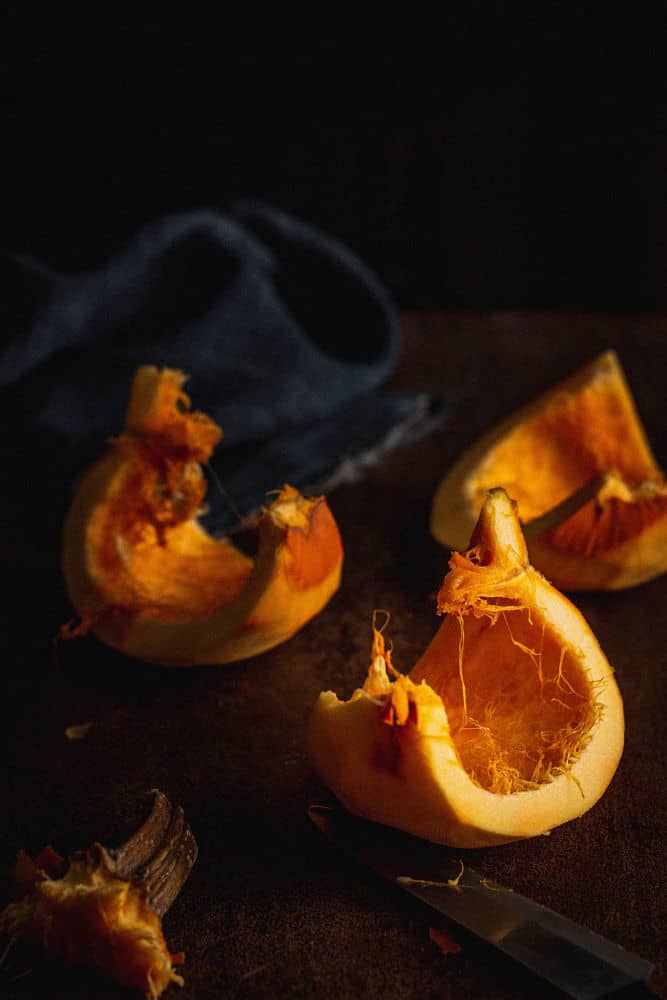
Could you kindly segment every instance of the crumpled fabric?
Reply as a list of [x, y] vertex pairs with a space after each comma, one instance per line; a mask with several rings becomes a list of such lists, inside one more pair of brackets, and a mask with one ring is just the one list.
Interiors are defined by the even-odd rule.
[[[364, 464], [369, 454], [426, 432], [446, 414], [442, 403], [418, 394], [384, 392], [382, 386], [396, 365], [401, 346], [397, 310], [384, 288], [352, 252], [316, 229], [266, 204], [244, 201], [222, 212], [205, 210], [172, 215], [145, 226], [102, 266], [84, 273], [62, 274], [33, 259], [5, 252], [0, 259], [0, 280], [3, 292], [4, 334], [0, 355], [0, 377], [5, 407], [0, 449], [15, 486], [13, 501], [18, 515], [33, 503], [59, 524], [80, 474], [103, 452], [106, 439], [122, 429], [132, 376], [140, 364], [180, 368], [191, 377], [186, 387], [195, 408], [205, 411], [223, 428], [224, 436], [211, 462], [214, 476], [242, 515], [265, 503], [266, 494], [287, 482], [304, 491], [325, 489]], [[210, 488], [209, 529], [229, 530], [237, 514]]]

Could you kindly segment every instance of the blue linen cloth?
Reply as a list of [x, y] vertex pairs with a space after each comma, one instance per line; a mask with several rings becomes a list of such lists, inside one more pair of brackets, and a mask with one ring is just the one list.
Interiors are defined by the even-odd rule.
[[[30, 258], [6, 253], [0, 260], [6, 328], [0, 353], [0, 384], [3, 388], [5, 419], [0, 439], [3, 461], [10, 463], [18, 487], [13, 498], [18, 513], [38, 495], [42, 510], [58, 526], [79, 474], [103, 451], [105, 439], [121, 430], [134, 369], [143, 363], [180, 368], [192, 376], [187, 386], [195, 407], [211, 415], [225, 433], [211, 464], [240, 513], [248, 513], [264, 502], [266, 493], [288, 482], [303, 490], [321, 489], [379, 444], [421, 435], [441, 419], [446, 409], [421, 395], [382, 392], [381, 387], [394, 368], [401, 348], [397, 312], [387, 292], [352, 252], [316, 229], [266, 204], [246, 201], [233, 204], [223, 212], [205, 210], [172, 215], [145, 226], [103, 266], [85, 273], [61, 274]], [[214, 532], [231, 528], [233, 512], [209, 489], [212, 510], [207, 524]]]

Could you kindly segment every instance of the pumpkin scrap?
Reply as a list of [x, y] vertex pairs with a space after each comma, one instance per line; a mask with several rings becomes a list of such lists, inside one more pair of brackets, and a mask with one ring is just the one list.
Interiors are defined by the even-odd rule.
[[429, 927], [429, 937], [443, 955], [456, 954], [461, 953], [462, 947], [447, 930], [441, 928]]
[[63, 573], [71, 600], [83, 623], [62, 633], [67, 636], [91, 630], [104, 642], [130, 656], [165, 665], [219, 664], [250, 657], [288, 639], [324, 606], [339, 586], [343, 552], [338, 528], [324, 498], [306, 498], [286, 484], [259, 517], [257, 555], [253, 560], [225, 538], [213, 538], [199, 522], [207, 483], [202, 469], [222, 434], [218, 426], [204, 414], [190, 410], [190, 401], [182, 388], [186, 376], [180, 371], [144, 366], [135, 373], [123, 434], [111, 441], [109, 450], [82, 478], [65, 521], [62, 554]]
[[609, 351], [490, 430], [455, 463], [436, 490], [431, 513], [431, 531], [435, 538], [452, 549], [464, 549], [488, 489], [502, 485], [517, 502], [526, 533], [531, 562], [559, 588], [571, 590], [620, 589], [640, 584], [667, 570], [667, 485], [654, 457], [619, 361], [614, 351]]
[[72, 741], [85, 739], [89, 732], [94, 726], [94, 722], [87, 722], [66, 727], [65, 731], [65, 735], [68, 740]]
[[170, 954], [163, 935], [159, 916], [149, 905], [147, 884], [128, 882], [113, 875], [111, 858], [101, 845], [95, 844], [84, 854], [72, 856], [65, 876], [56, 879], [55, 873], [65, 862], [51, 849], [41, 852], [34, 861], [24, 852], [19, 852], [16, 868], [16, 881], [26, 894], [20, 899], [8, 905], [0, 915], [0, 932], [16, 938], [37, 941], [48, 955], [61, 958], [70, 963], [91, 966], [126, 987], [143, 991], [146, 997], [157, 998], [172, 981], [182, 985], [183, 980], [173, 967], [183, 962], [183, 956]]
[[530, 564], [515, 505], [501, 488], [488, 492], [466, 554], [454, 552], [438, 597], [438, 613], [446, 615], [437, 633], [408, 676], [397, 673], [386, 653], [383, 634], [374, 626], [372, 661], [364, 684], [345, 702], [330, 691], [321, 693], [310, 719], [309, 742], [311, 759], [324, 782], [351, 812], [436, 842], [464, 848], [486, 846], [538, 835], [586, 812], [604, 793], [616, 770], [623, 748], [624, 726], [622, 702], [611, 667], [581, 613]]
[[15, 899], [0, 914], [0, 934], [10, 934], [10, 942], [24, 940], [38, 943], [47, 955], [93, 968], [115, 979], [121, 985], [144, 991], [146, 997], [157, 998], [172, 981], [182, 985], [183, 980], [173, 967], [183, 963], [184, 956], [169, 953], [162, 931], [161, 920], [182, 889], [198, 856], [197, 844], [181, 807], [174, 809], [164, 793], [153, 788], [153, 803], [149, 817], [120, 847], [108, 850], [96, 841], [87, 851], [74, 853], [67, 862], [50, 846], [42, 850], [33, 861], [24, 850], [18, 852], [14, 875]]

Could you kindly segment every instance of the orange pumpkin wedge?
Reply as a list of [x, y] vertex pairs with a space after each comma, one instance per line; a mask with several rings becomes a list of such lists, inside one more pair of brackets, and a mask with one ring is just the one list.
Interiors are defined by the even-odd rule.
[[212, 538], [198, 520], [207, 485], [202, 468], [221, 436], [220, 428], [204, 414], [190, 410], [190, 401], [182, 387], [186, 377], [181, 371], [144, 366], [135, 373], [123, 434], [111, 440], [108, 452], [83, 476], [65, 520], [62, 553], [63, 572], [69, 596], [82, 622], [82, 630], [91, 629], [102, 641], [130, 656], [164, 665], [222, 664], [252, 656], [288, 639], [324, 606], [339, 586], [343, 554], [339, 531], [324, 497], [307, 499], [287, 484], [263, 511], [258, 524], [258, 553], [253, 560], [224, 538]]
[[431, 513], [431, 532], [438, 541], [458, 551], [465, 547], [488, 489], [502, 485], [518, 503], [532, 563], [558, 587], [567, 590], [621, 589], [642, 583], [667, 570], [667, 485], [654, 457], [616, 353], [609, 351], [493, 428], [457, 461], [436, 490]]
[[530, 565], [516, 509], [502, 488], [488, 494], [466, 554], [454, 553], [438, 596], [438, 612], [447, 614], [439, 630], [408, 676], [397, 673], [378, 630], [374, 629], [372, 662], [363, 686], [344, 702], [331, 691], [321, 693], [310, 719], [309, 743], [312, 762], [324, 782], [351, 812], [433, 841], [464, 848], [498, 844], [542, 834], [590, 809], [605, 791], [620, 761], [624, 738], [623, 706], [611, 667], [580, 611]]

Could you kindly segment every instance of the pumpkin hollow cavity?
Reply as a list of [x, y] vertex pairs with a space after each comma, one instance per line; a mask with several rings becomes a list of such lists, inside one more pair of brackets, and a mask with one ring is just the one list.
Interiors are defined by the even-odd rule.
[[194, 520], [164, 529], [142, 516], [127, 517], [126, 500], [122, 498], [117, 506], [100, 512], [100, 516], [93, 519], [89, 530], [96, 561], [103, 572], [98, 573], [105, 606], [122, 608], [129, 612], [141, 610], [147, 617], [164, 617], [173, 620], [187, 620], [205, 616], [234, 599], [245, 587], [254, 563], [225, 539], [215, 540]]
[[[214, 539], [196, 519], [207, 487], [200, 466], [186, 458], [178, 463], [171, 458], [166, 472], [162, 454], [129, 439], [119, 440], [127, 468], [108, 495], [106, 503], [97, 509], [88, 526], [88, 543], [105, 608], [140, 613], [144, 616], [179, 621], [206, 617], [235, 599], [245, 589], [256, 562], [225, 538]], [[263, 513], [278, 528], [286, 532], [285, 545], [290, 557], [286, 571], [301, 589], [321, 583], [339, 555], [338, 533], [322, 531], [324, 545], [309, 547], [310, 536], [327, 514], [319, 498], [305, 498], [293, 487], [284, 486]]]
[[[613, 474], [603, 478], [604, 482], [596, 496], [586, 502], [569, 517], [540, 533], [543, 542], [564, 553], [579, 554], [586, 557], [604, 556], [629, 539], [639, 537], [649, 528], [667, 517], [667, 490], [660, 479], [651, 480], [635, 488], [628, 486], [622, 478]], [[539, 522], [535, 522], [531, 533], [534, 538], [539, 532]], [[548, 523], [548, 516], [543, 520]]]
[[657, 468], [637, 419], [631, 398], [619, 390], [620, 373], [612, 368], [612, 376], [604, 367], [590, 385], [575, 392], [555, 392], [541, 410], [525, 422], [520, 422], [490, 449], [467, 485], [468, 494], [476, 509], [480, 508], [488, 489], [501, 483], [518, 504], [522, 522], [527, 523], [555, 507], [605, 470], [618, 469], [628, 484], [640, 485], [655, 475]]
[[[235, 598], [244, 589], [254, 563], [225, 539], [215, 539], [196, 521], [206, 489], [206, 480], [194, 455], [204, 457], [206, 453], [195, 433], [191, 434], [191, 441], [174, 443], [173, 436], [162, 434], [147, 439], [131, 434], [123, 435], [111, 443], [124, 467], [106, 496], [106, 502], [98, 507], [88, 523], [87, 538], [93, 574], [98, 582], [103, 605], [131, 612], [140, 610], [145, 616], [184, 620], [206, 616]], [[177, 427], [191, 422], [196, 414], [182, 413]], [[206, 426], [197, 420], [193, 428], [206, 432]]]
[[568, 649], [564, 648], [543, 623], [540, 627], [528, 609], [504, 610], [490, 617], [450, 616], [443, 625], [437, 662], [411, 672], [411, 680], [424, 680], [443, 700], [453, 741], [463, 768], [477, 785], [489, 791], [504, 794], [532, 790], [569, 771], [590, 739], [591, 730], [601, 717], [602, 708], [596, 699], [596, 684], [591, 682]]

